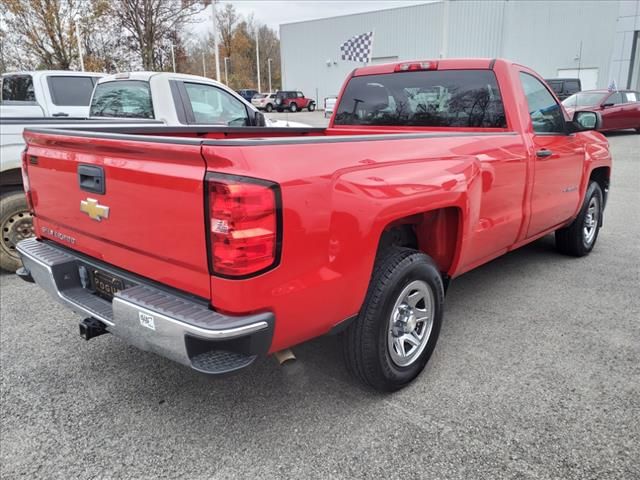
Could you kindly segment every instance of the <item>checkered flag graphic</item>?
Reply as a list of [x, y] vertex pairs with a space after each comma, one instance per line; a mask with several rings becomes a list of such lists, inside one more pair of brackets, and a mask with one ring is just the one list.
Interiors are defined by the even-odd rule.
[[367, 63], [371, 60], [371, 56], [373, 39], [373, 32], [367, 32], [350, 38], [347, 41], [340, 45], [341, 55], [342, 60], [346, 60], [358, 62]]

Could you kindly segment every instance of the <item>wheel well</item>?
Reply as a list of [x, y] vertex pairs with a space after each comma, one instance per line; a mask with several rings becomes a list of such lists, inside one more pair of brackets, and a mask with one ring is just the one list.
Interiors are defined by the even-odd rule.
[[454, 207], [449, 207], [430, 211], [395, 220], [384, 229], [379, 244], [379, 251], [391, 246], [400, 246], [417, 249], [429, 255], [438, 266], [441, 272], [445, 273], [449, 272], [458, 247], [460, 223], [460, 210]]
[[2, 190], [5, 191], [22, 188], [22, 179], [21, 170], [18, 168], [3, 171], [0, 177], [0, 187], [2, 187]]
[[606, 203], [609, 189], [610, 177], [610, 167], [598, 167], [591, 171], [590, 177], [590, 181], [594, 181], [598, 183], [603, 193], [605, 205]]

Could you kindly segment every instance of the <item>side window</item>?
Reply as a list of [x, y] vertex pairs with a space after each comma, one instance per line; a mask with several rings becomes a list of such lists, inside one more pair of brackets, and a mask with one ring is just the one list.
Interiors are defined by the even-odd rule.
[[296, 98], [296, 92], [288, 92], [288, 98]]
[[90, 108], [90, 116], [107, 117], [139, 118], [148, 119], [154, 118], [154, 114], [150, 90], [148, 82], [135, 80], [116, 80], [108, 82], [101, 83], [96, 86]]
[[299, 98], [303, 98], [304, 96], [302, 92], [297, 92], [297, 97]]
[[73, 76], [48, 76], [47, 81], [52, 99], [53, 105], [64, 106], [85, 106], [89, 105], [94, 85], [93, 79], [89, 77]]
[[580, 91], [580, 87], [578, 82], [574, 80], [570, 80], [565, 82], [565, 92], [570, 93], [574, 93]]
[[562, 81], [548, 81], [549, 86], [550, 86], [555, 93], [558, 94], [562, 93], [562, 89], [563, 83]]
[[249, 120], [247, 110], [244, 104], [228, 93], [214, 86], [202, 84], [190, 83], [185, 82], [184, 84], [195, 118], [195, 123], [212, 124], [218, 124], [230, 126], [245, 126], [249, 124]]
[[623, 94], [619, 92], [614, 92], [616, 93], [611, 94], [608, 99], [605, 100], [604, 104], [610, 104], [617, 105], [623, 103], [624, 103]]
[[625, 92], [626, 102], [630, 103], [637, 102], [638, 102], [638, 93], [636, 92]]
[[544, 85], [536, 77], [520, 71], [520, 77], [528, 105], [534, 132], [541, 133], [564, 133], [564, 118], [560, 106]]
[[34, 102], [36, 101], [33, 83], [32, 75], [13, 75], [2, 78], [2, 102]]

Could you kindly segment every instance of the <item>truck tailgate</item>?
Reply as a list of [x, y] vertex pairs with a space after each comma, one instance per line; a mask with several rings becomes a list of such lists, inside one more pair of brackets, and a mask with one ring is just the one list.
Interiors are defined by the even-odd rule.
[[210, 297], [205, 228], [203, 183], [205, 168], [199, 140], [175, 139], [166, 142], [161, 139], [153, 142], [93, 135], [89, 137], [52, 135], [42, 131], [26, 131], [27, 149], [27, 167], [32, 199], [36, 216], [35, 225], [37, 235], [137, 274], [205, 298]]

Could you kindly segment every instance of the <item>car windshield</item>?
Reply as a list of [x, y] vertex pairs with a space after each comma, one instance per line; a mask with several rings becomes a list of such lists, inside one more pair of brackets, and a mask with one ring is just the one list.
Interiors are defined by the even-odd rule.
[[609, 93], [603, 92], [581, 92], [572, 95], [565, 99], [562, 103], [565, 107], [573, 107], [592, 106], [600, 104], [605, 97]]
[[265, 94], [257, 94], [252, 98], [256, 99], [260, 99], [265, 98], [268, 96]]

